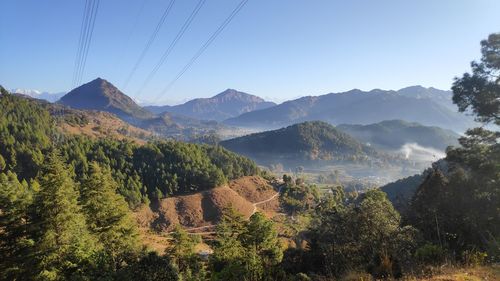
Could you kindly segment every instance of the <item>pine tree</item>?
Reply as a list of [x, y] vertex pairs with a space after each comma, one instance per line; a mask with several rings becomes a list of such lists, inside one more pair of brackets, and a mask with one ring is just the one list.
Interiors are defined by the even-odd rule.
[[82, 279], [85, 274], [85, 265], [91, 261], [91, 257], [95, 252], [95, 242], [87, 229], [85, 218], [78, 203], [78, 192], [75, 184], [68, 174], [57, 152], [53, 152], [47, 157], [39, 178], [40, 190], [35, 199], [37, 230], [37, 236], [35, 242], [35, 253], [37, 261], [37, 275], [35, 279], [48, 280]]
[[123, 197], [117, 193], [117, 183], [113, 180], [110, 170], [102, 168], [94, 161], [90, 166], [90, 176], [82, 183], [81, 198], [84, 212], [90, 232], [95, 235], [102, 246], [106, 255], [111, 259], [112, 266], [115, 270], [129, 257], [134, 257], [139, 250], [138, 233], [136, 224], [130, 214], [127, 203]]
[[278, 234], [274, 227], [273, 222], [268, 219], [261, 213], [257, 212], [251, 216], [248, 224], [247, 229], [242, 238], [243, 245], [248, 248], [253, 248], [258, 255], [263, 259], [267, 266], [275, 265], [279, 263], [283, 256], [281, 246], [278, 238]]
[[166, 249], [166, 254], [172, 259], [172, 263], [176, 266], [179, 271], [179, 275], [182, 280], [202, 280], [206, 279], [204, 268], [200, 258], [195, 252], [195, 246], [201, 242], [201, 237], [196, 235], [190, 235], [179, 225], [177, 225], [172, 235], [173, 240], [170, 247]]
[[31, 258], [30, 254], [32, 250], [33, 242], [30, 232], [30, 227], [31, 219], [29, 213], [29, 209], [32, 203], [32, 193], [26, 183], [23, 184], [18, 181], [16, 174], [7, 171], [7, 174], [0, 174], [0, 280], [17, 280], [28, 279], [27, 275]]

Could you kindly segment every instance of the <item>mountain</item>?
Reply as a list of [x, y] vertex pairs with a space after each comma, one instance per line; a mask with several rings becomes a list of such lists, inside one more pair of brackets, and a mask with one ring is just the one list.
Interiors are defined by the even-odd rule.
[[369, 124], [386, 120], [400, 119], [412, 122], [417, 122], [429, 126], [437, 126], [462, 132], [467, 128], [475, 126], [470, 118], [451, 109], [451, 106], [444, 105], [447, 96], [451, 98], [450, 94], [445, 91], [439, 91], [432, 88], [426, 88], [415, 86], [395, 91], [388, 91], [376, 89], [368, 92], [355, 89], [347, 92], [339, 93], [332, 93], [320, 96], [309, 96], [286, 102], [276, 106], [243, 114], [237, 117], [226, 120], [226, 124], [238, 126], [260, 128], [277, 128], [304, 121], [319, 120], [335, 124]]
[[210, 121], [200, 120], [178, 114], [166, 112], [155, 117], [141, 120], [137, 125], [142, 128], [156, 133], [158, 135], [171, 137], [180, 140], [188, 141], [195, 137], [200, 135], [211, 134], [218, 135], [220, 130], [222, 130], [227, 127], [215, 121]]
[[60, 98], [66, 94], [65, 92], [56, 93], [42, 92], [37, 90], [27, 89], [13, 89], [9, 92], [16, 94], [27, 96], [38, 99], [45, 100], [49, 102], [55, 102], [60, 99]]
[[153, 132], [136, 127], [120, 119], [113, 114], [107, 112], [91, 110], [79, 110], [73, 109], [57, 104], [50, 103], [45, 105], [52, 116], [57, 122], [58, 129], [65, 134], [72, 135], [83, 135], [95, 139], [105, 138], [117, 140], [126, 140], [141, 144], [145, 143], [153, 137]]
[[424, 147], [428, 147], [444, 151], [448, 146], [453, 145], [457, 147], [459, 135], [452, 131], [433, 126], [424, 126], [418, 123], [407, 122], [402, 120], [390, 120], [368, 125], [352, 125], [342, 124], [336, 128], [352, 136], [363, 143], [368, 143], [373, 146], [380, 149], [396, 150], [409, 143], [414, 143]]
[[453, 92], [449, 90], [442, 90], [431, 87], [428, 88], [417, 85], [418, 86], [412, 86], [400, 89], [398, 92], [399, 94], [404, 96], [409, 97], [420, 99], [431, 99], [435, 102], [453, 111], [457, 111], [457, 107], [452, 100]]
[[318, 121], [297, 124], [281, 129], [253, 134], [220, 142], [221, 145], [229, 150], [258, 159], [282, 159], [306, 161], [328, 160], [354, 160], [365, 159], [371, 156], [376, 156], [377, 154], [375, 150], [363, 144], [346, 134], [338, 130], [333, 126], [324, 122]]
[[275, 106], [276, 104], [272, 102], [268, 102], [259, 97], [242, 92], [237, 91], [233, 89], [228, 89], [223, 92], [211, 98], [200, 98], [191, 100], [183, 104], [174, 106], [148, 106], [147, 109], [154, 113], [172, 112], [199, 119], [206, 120], [213, 120], [220, 121], [246, 113]]
[[74, 89], [60, 99], [59, 103], [69, 106], [76, 109], [84, 109], [106, 111], [114, 114], [125, 121], [134, 123], [138, 119], [145, 119], [152, 118], [153, 114], [139, 106], [129, 97], [123, 93], [112, 84], [104, 79], [98, 78], [90, 82], [80, 86]]

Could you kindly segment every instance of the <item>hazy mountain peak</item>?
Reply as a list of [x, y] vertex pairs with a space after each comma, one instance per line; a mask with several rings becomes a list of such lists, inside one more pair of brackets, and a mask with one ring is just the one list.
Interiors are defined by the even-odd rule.
[[246, 101], [257, 102], [257, 103], [261, 102], [265, 102], [265, 100], [257, 96], [253, 95], [243, 92], [238, 91], [234, 89], [229, 88], [222, 92], [208, 99], [227, 100], [237, 100]]
[[375, 89], [367, 92], [356, 89], [340, 93], [330, 93], [325, 95], [304, 97], [285, 102], [279, 105], [256, 112], [245, 113], [237, 117], [226, 120], [227, 124], [236, 126], [260, 128], [274, 128], [286, 126], [294, 123], [312, 120], [320, 120], [335, 124], [347, 123], [352, 124], [368, 124], [393, 119], [400, 119], [420, 123], [426, 125], [436, 126], [461, 131], [473, 125], [472, 119], [457, 112], [457, 107], [451, 102], [452, 92], [440, 90], [433, 88], [425, 88], [421, 86], [412, 86], [396, 91]]
[[32, 89], [25, 89], [18, 88], [14, 89], [11, 89], [10, 93], [11, 92], [12, 93], [25, 95], [33, 97], [37, 96], [41, 94], [41, 91]]
[[199, 98], [191, 100], [183, 104], [174, 106], [154, 107], [147, 107], [147, 109], [155, 113], [161, 113], [167, 111], [172, 112], [199, 119], [221, 121], [244, 113], [271, 107], [277, 105], [272, 102], [268, 102], [257, 96], [235, 90], [230, 88], [210, 98]]
[[420, 91], [424, 91], [430, 89], [434, 89], [432, 88], [427, 88], [420, 85], [412, 85], [414, 86], [410, 86], [399, 89], [398, 92], [412, 91], [415, 92]]
[[350, 157], [362, 157], [373, 156], [377, 153], [372, 149], [362, 144], [353, 138], [339, 130], [330, 124], [320, 121], [309, 121], [288, 126], [280, 129], [253, 134], [224, 141], [219, 144], [230, 150], [260, 159], [278, 159], [282, 160], [286, 159], [291, 160], [329, 160], [346, 159]]
[[64, 104], [71, 107], [79, 109], [90, 109], [111, 112], [123, 119], [129, 120], [131, 118], [149, 118], [153, 115], [146, 110], [137, 105], [133, 100], [122, 92], [111, 83], [99, 77], [74, 89], [60, 99], [60, 103]]
[[41, 90], [16, 88], [17, 89], [11, 89], [10, 91], [11, 93], [25, 96], [37, 99], [44, 100], [51, 102], [55, 102], [56, 101], [65, 94], [65, 92], [53, 93], [45, 92], [39, 91]]
[[425, 126], [416, 122], [411, 122], [395, 119], [397, 120], [385, 120], [381, 122], [367, 125], [354, 125], [344, 124], [337, 126], [338, 129], [348, 134], [365, 143], [369, 143], [378, 148], [393, 150], [398, 150], [406, 144], [414, 144], [423, 147], [428, 147], [444, 151], [448, 145], [458, 145], [458, 141], [459, 135], [452, 131], [433, 126]]

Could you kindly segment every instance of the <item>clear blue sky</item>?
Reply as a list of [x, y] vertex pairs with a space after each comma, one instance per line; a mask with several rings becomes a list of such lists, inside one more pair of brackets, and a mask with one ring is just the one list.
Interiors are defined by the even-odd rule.
[[[453, 78], [468, 70], [470, 61], [479, 57], [479, 42], [490, 33], [500, 31], [500, 1], [495, 0], [284, 0], [249, 0], [248, 4], [194, 65], [161, 99], [170, 102], [196, 97], [209, 97], [229, 87], [278, 101], [305, 95], [317, 95], [357, 88], [368, 90], [373, 88], [394, 89], [417, 84], [445, 89], [449, 88]], [[9, 88], [26, 88], [54, 92], [70, 90], [84, 5], [84, 0], [1, 0], [0, 5], [0, 83]], [[88, 81], [100, 76], [121, 87], [168, 3], [168, 0], [148, 0], [142, 13], [138, 14], [142, 2], [138, 0], [101, 0], [101, 2], [83, 81]], [[178, 72], [238, 3], [240, 0], [207, 0], [187, 32], [141, 96], [146, 100], [156, 96]], [[158, 37], [127, 88], [121, 90], [133, 97], [198, 0], [177, 0]]]

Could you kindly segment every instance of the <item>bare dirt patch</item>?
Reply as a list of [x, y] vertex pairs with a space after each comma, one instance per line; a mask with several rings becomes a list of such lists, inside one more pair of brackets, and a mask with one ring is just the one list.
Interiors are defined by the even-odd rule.
[[259, 202], [267, 199], [274, 195], [276, 191], [270, 183], [266, 180], [261, 177], [257, 176], [247, 176], [232, 181], [229, 183], [229, 187], [236, 192], [249, 201], [253, 203]]
[[254, 208], [251, 202], [250, 202], [228, 187], [219, 187], [206, 191], [189, 195], [179, 196], [164, 199], [160, 202], [157, 213], [158, 217], [153, 223], [153, 227], [158, 230], [164, 232], [172, 231], [177, 223], [186, 228], [192, 228], [212, 225], [217, 223], [224, 208], [232, 207], [242, 214], [248, 217], [252, 214]]

